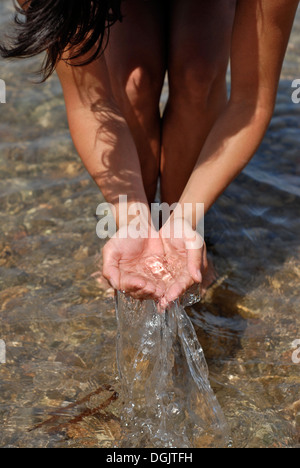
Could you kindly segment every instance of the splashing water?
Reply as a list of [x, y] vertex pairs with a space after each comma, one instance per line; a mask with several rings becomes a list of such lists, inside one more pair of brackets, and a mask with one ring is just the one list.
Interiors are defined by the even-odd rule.
[[[116, 298], [116, 309], [118, 325], [117, 354], [118, 367], [122, 386], [123, 410], [122, 418], [124, 430], [119, 446], [125, 448], [181, 448], [204, 447], [226, 447], [229, 442], [229, 431], [222, 411], [209, 383], [208, 370], [203, 351], [195, 333], [194, 328], [182, 305], [178, 301], [164, 314], [159, 314], [154, 301], [137, 301], [118, 292]], [[184, 301], [189, 304], [198, 300], [198, 296], [191, 293]]]

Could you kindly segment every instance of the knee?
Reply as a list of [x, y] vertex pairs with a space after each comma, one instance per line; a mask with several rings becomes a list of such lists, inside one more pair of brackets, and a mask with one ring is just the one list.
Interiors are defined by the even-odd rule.
[[228, 63], [194, 58], [184, 63], [184, 68], [181, 72], [173, 70], [170, 82], [170, 95], [174, 95], [178, 99], [179, 95], [189, 106], [196, 106], [203, 109], [210, 105], [210, 101], [217, 95], [219, 96], [224, 95], [226, 74]]
[[117, 82], [116, 96], [115, 97], [122, 109], [129, 107], [137, 112], [145, 112], [145, 110], [158, 109], [159, 101], [164, 79], [163, 73], [157, 73], [149, 67], [138, 66], [126, 73], [125, 71], [118, 77]]

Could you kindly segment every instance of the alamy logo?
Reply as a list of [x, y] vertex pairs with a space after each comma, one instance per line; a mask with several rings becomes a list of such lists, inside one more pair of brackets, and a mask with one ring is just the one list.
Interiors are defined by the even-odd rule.
[[1, 339], [0, 342], [0, 364], [5, 364], [6, 362], [6, 345], [4, 341], [4, 340]]
[[300, 79], [295, 79], [292, 83], [292, 88], [296, 88], [294, 92], [292, 94], [292, 102], [295, 104], [299, 104], [300, 102]]
[[[128, 204], [128, 200], [126, 195], [120, 195], [119, 198], [118, 210], [119, 222], [121, 226], [125, 226], [118, 233], [117, 224], [116, 226], [117, 212], [113, 204], [106, 203], [102, 203], [97, 207], [96, 214], [100, 219], [97, 224], [96, 231], [99, 238], [103, 240], [117, 236], [120, 239], [132, 238], [131, 239], [159, 238], [159, 231], [161, 224], [163, 225], [162, 232], [165, 239], [184, 239], [188, 250], [203, 248], [204, 238], [204, 203], [196, 203], [193, 207], [192, 203], [186, 203], [182, 206], [176, 203], [170, 206], [166, 203], [152, 203], [150, 212], [149, 207], [141, 203]], [[191, 223], [192, 218], [198, 220], [196, 230], [193, 229]], [[172, 224], [167, 222], [170, 218], [172, 213], [177, 213]], [[154, 228], [149, 230], [150, 225]]]
[[292, 344], [292, 348], [298, 348], [293, 352], [292, 357], [292, 362], [295, 364], [300, 364], [300, 339], [296, 339]]
[[6, 86], [5, 81], [0, 79], [0, 104], [2, 104], [6, 103]]

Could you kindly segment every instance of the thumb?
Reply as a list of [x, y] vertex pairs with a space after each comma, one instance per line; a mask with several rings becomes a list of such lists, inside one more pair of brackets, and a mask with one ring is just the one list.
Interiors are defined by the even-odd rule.
[[187, 250], [187, 265], [189, 273], [196, 284], [197, 283], [202, 283], [203, 279], [201, 271], [202, 271], [203, 263], [203, 248], [201, 249], [193, 249]]
[[103, 257], [103, 276], [108, 280], [112, 287], [116, 290], [120, 290], [120, 273], [119, 268], [120, 254], [110, 247], [109, 243], [102, 249]]

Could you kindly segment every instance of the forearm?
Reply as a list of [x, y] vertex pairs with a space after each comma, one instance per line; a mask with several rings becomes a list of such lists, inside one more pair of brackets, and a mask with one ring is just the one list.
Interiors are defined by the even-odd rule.
[[[145, 223], [147, 225], [149, 207], [144, 188], [138, 153], [132, 136], [128, 126], [113, 98], [108, 72], [104, 57], [86, 66], [80, 67], [71, 67], [62, 60], [58, 65], [56, 70], [62, 85], [71, 135], [75, 146], [87, 170], [100, 189], [106, 200], [115, 208], [116, 222], [119, 229], [130, 221], [130, 209], [134, 209], [134, 204], [139, 203], [147, 213]], [[126, 206], [120, 206], [119, 199], [122, 195], [127, 196], [128, 202]], [[129, 216], [122, 219], [121, 213], [126, 209]], [[67, 53], [65, 58], [69, 58]]]
[[255, 153], [264, 136], [272, 116], [281, 69], [299, 0], [254, 0], [250, 2], [246, 0], [238, 0], [232, 37], [231, 54], [231, 96], [229, 104], [212, 129], [186, 188], [180, 202], [177, 214], [184, 203], [193, 203], [194, 220], [190, 220], [195, 228], [195, 203], [204, 203], [206, 213], [220, 195], [248, 163]]
[[[87, 170], [100, 189], [107, 202], [113, 205], [115, 209], [117, 226], [120, 227], [129, 222], [133, 215], [127, 212], [138, 203], [146, 209], [145, 223], [152, 218], [148, 215], [149, 209], [142, 178], [140, 163], [135, 144], [125, 120], [114, 103], [107, 101], [99, 101], [94, 109], [84, 108], [73, 109], [69, 119], [70, 131], [76, 148]], [[120, 204], [120, 195], [127, 195], [127, 204]]]
[[269, 111], [262, 107], [251, 104], [239, 103], [234, 103], [230, 102], [227, 107], [214, 126], [199, 157], [198, 161], [184, 192], [181, 198], [177, 212], [175, 210], [175, 218], [183, 210], [186, 203], [192, 204], [192, 216], [188, 221], [195, 227], [199, 219], [197, 219], [197, 203], [203, 203], [205, 214], [216, 200], [249, 162], [255, 153], [261, 142], [264, 136], [270, 121], [273, 109], [269, 105]]

